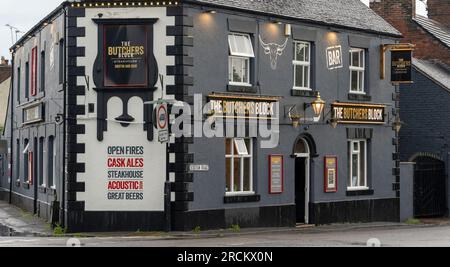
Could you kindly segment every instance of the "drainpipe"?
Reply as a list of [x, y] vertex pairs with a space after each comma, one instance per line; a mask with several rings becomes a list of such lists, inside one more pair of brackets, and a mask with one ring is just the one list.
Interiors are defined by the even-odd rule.
[[64, 229], [66, 227], [65, 223], [66, 195], [66, 156], [67, 126], [67, 111], [66, 113], [67, 105], [67, 80], [66, 76], [67, 72], [67, 58], [66, 60], [67, 52], [67, 30], [66, 26], [67, 14], [67, 5], [63, 6], [64, 19], [63, 23], [64, 35], [64, 50], [63, 48], [64, 54], [63, 58], [64, 63], [63, 80], [63, 158], [63, 162], [62, 166], [63, 170], [62, 179], [62, 185], [61, 208], [61, 220], [60, 224]]
[[14, 162], [14, 140], [13, 136], [14, 131], [13, 127], [14, 123], [13, 124], [14, 118], [14, 85], [15, 81], [14, 76], [15, 78], [14, 57], [15, 53], [12, 53], [12, 57], [11, 61], [12, 67], [11, 75], [10, 94], [10, 100], [9, 107], [11, 112], [10, 121], [10, 129], [11, 133], [10, 140], [10, 150], [11, 148], [9, 162], [10, 160], [10, 189], [9, 200], [9, 204], [12, 204], [12, 197], [14, 170], [13, 164]]

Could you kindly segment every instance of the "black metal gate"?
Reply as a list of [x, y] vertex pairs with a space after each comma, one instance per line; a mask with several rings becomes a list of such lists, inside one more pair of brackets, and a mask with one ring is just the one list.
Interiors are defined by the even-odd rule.
[[446, 174], [444, 162], [430, 157], [417, 157], [416, 162], [414, 176], [414, 217], [436, 217], [443, 216], [447, 213], [446, 194]]

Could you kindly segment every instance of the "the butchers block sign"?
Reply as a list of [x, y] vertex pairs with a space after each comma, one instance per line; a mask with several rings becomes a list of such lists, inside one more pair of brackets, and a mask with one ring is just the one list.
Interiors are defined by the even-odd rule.
[[269, 158], [269, 193], [272, 194], [279, 194], [283, 193], [284, 189], [284, 160], [282, 155], [270, 155]]
[[391, 82], [396, 83], [412, 83], [412, 50], [391, 50]]
[[107, 200], [126, 200], [130, 201], [137, 200], [144, 200], [144, 147], [138, 146], [108, 146], [107, 171]]
[[386, 105], [374, 105], [351, 103], [332, 103], [333, 115], [333, 119], [337, 120], [338, 123], [355, 124], [385, 124], [385, 113]]
[[148, 29], [148, 25], [105, 25], [104, 36], [105, 43], [104, 48], [105, 48], [104, 67], [105, 71], [104, 84], [105, 87], [146, 87], [148, 84], [148, 50], [147, 52]]

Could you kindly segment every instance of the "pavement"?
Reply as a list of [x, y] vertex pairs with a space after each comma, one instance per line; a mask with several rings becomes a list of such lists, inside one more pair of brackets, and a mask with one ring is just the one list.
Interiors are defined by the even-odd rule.
[[10, 205], [6, 202], [0, 201], [0, 236], [35, 236], [48, 237], [53, 235], [53, 231], [48, 223], [41, 219], [14, 206]]
[[428, 246], [432, 245], [441, 246], [450, 246], [450, 219], [428, 219], [411, 221], [407, 223], [387, 223], [383, 222], [360, 224], [337, 224], [322, 226], [312, 226], [300, 225], [294, 228], [262, 228], [240, 229], [226, 229], [210, 231], [173, 232], [169, 233], [153, 232], [126, 232], [104, 233], [82, 233], [66, 235], [55, 235], [49, 224], [43, 220], [6, 203], [0, 201], [0, 247], [7, 246], [65, 246], [70, 243], [86, 246], [141, 246], [197, 247], [222, 246], [226, 247], [253, 246], [257, 247], [266, 246], [366, 246], [369, 239], [375, 240], [374, 246], [380, 243], [386, 246]]

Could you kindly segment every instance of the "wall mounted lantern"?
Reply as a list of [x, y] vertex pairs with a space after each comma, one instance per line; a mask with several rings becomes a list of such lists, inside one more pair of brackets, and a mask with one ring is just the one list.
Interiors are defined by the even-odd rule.
[[392, 126], [393, 130], [397, 133], [399, 133], [402, 127], [403, 123], [398, 115], [394, 121], [393, 120]]
[[309, 109], [307, 108], [312, 107], [313, 110], [316, 117], [319, 117], [322, 113], [325, 107], [326, 102], [323, 100], [322, 100], [319, 92], [317, 92], [316, 97], [316, 99], [311, 103], [305, 103], [304, 106], [304, 110]]

